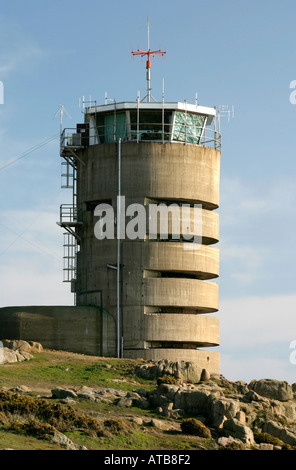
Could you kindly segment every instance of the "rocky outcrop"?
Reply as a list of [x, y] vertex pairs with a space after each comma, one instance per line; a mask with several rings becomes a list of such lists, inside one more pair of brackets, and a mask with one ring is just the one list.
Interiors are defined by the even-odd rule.
[[[145, 410], [149, 409], [159, 414], [161, 419], [150, 422], [151, 426], [158, 427], [158, 423], [180, 423], [190, 416], [206, 426], [209, 430], [218, 447], [235, 448], [262, 449], [266, 450], [292, 448], [296, 450], [296, 384], [289, 385], [287, 382], [270, 379], [252, 380], [249, 384], [241, 381], [231, 382], [221, 375], [212, 377], [189, 363], [170, 363], [166, 360], [155, 363], [142, 364], [136, 369], [139, 376], [155, 380], [155, 386], [152, 390], [148, 390], [142, 385], [131, 391], [126, 391], [114, 388], [102, 387], [88, 387], [84, 386], [72, 388], [58, 386], [51, 389], [52, 399], [67, 403], [74, 404], [80, 400], [86, 400], [99, 403], [107, 403], [115, 406], [116, 412], [126, 414], [124, 408], [135, 407]], [[22, 355], [25, 351], [26, 345], [14, 342], [15, 351]], [[72, 444], [65, 441], [63, 436], [58, 436], [65, 448], [71, 448]], [[28, 391], [25, 386], [18, 386], [17, 393], [24, 393]]]
[[159, 360], [161, 361], [140, 365], [138, 366], [135, 371], [138, 376], [144, 378], [155, 379], [159, 377], [168, 376], [174, 377], [176, 380], [185, 381], [189, 383], [195, 383], [199, 382], [203, 378], [205, 381], [209, 376], [208, 372], [197, 364], [190, 362], [181, 361], [177, 362], [173, 362], [166, 360]]
[[42, 352], [43, 348], [41, 344], [33, 341], [15, 340], [9, 340], [5, 339], [0, 342], [0, 364], [19, 362], [21, 362], [32, 359], [34, 353]]
[[[257, 445], [253, 434], [271, 437], [271, 441], [276, 438], [283, 446], [291, 446], [296, 448], [296, 384], [289, 385], [286, 381], [270, 379], [253, 380], [248, 384], [244, 382], [231, 382], [223, 377], [210, 377], [207, 371], [199, 369], [188, 362], [173, 363], [166, 361], [161, 362], [144, 364], [138, 367], [136, 372], [139, 376], [149, 378], [156, 378], [165, 376], [174, 377], [179, 384], [160, 383], [158, 387], [146, 397], [152, 407], [164, 415], [170, 417], [189, 415], [197, 417], [218, 433], [218, 439], [221, 445], [225, 446], [239, 442], [248, 447], [256, 447], [262, 449], [278, 448], [279, 445], [261, 442]], [[192, 370], [195, 374], [189, 374]]]
[[[57, 387], [52, 390], [53, 398], [80, 400], [85, 399], [99, 402], [106, 401], [120, 407], [138, 407], [144, 409], [153, 409], [163, 417], [174, 419], [189, 416], [194, 417], [209, 427], [218, 444], [226, 447], [236, 445], [244, 448], [275, 449], [288, 445], [296, 448], [296, 399], [287, 399], [290, 387], [285, 383], [265, 380], [268, 385], [268, 394], [272, 397], [282, 398], [282, 400], [261, 396], [258, 392], [265, 389], [254, 386], [254, 380], [249, 384], [238, 382], [230, 382], [222, 376], [195, 384], [180, 382], [175, 384], [167, 383], [159, 383], [151, 392], [141, 387], [129, 392], [108, 388], [93, 388], [84, 387], [73, 389]], [[260, 432], [263, 437], [269, 436], [277, 440], [277, 445], [261, 441], [257, 443], [255, 438]], [[274, 389], [270, 386], [274, 382]]]
[[51, 442], [58, 445], [66, 450], [86, 450], [88, 449], [84, 446], [80, 446], [75, 444], [67, 437], [62, 433], [56, 431], [50, 440], [51, 440]]
[[272, 379], [262, 379], [260, 380], [255, 380], [251, 381], [249, 385], [249, 389], [253, 390], [260, 395], [267, 398], [282, 401], [284, 402], [293, 399], [293, 391], [292, 387], [288, 383], [284, 381], [280, 381]]

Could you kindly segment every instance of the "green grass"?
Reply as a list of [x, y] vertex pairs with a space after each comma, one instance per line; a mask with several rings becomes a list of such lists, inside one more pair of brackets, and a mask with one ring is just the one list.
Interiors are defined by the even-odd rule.
[[[136, 361], [121, 359], [97, 358], [75, 354], [51, 351], [46, 351], [35, 355], [32, 360], [20, 363], [6, 364], [0, 366], [0, 386], [10, 387], [22, 384], [29, 386], [38, 384], [41, 386], [64, 386], [73, 387], [83, 385], [93, 387], [105, 387], [116, 388], [128, 391], [136, 388], [136, 383], [150, 389], [156, 386], [154, 382], [139, 378], [134, 375], [134, 369]], [[111, 365], [111, 369], [104, 367], [105, 363]]]
[[44, 440], [40, 439], [20, 433], [0, 429], [0, 449], [26, 450], [62, 450], [59, 446]]
[[115, 435], [111, 438], [91, 438], [78, 431], [74, 432], [65, 433], [75, 444], [83, 445], [90, 450], [148, 450], [200, 450], [201, 446], [209, 449], [214, 448], [213, 443], [209, 440], [191, 437], [192, 436], [183, 436], [179, 433], [159, 432], [145, 429], [134, 429], [127, 435]]
[[[32, 360], [20, 363], [6, 364], [0, 366], [0, 387], [12, 388], [21, 385], [26, 385], [32, 391], [28, 394], [37, 402], [35, 395], [47, 396], [49, 408], [60, 401], [51, 399], [51, 389], [56, 386], [64, 386], [70, 388], [81, 386], [114, 388], [129, 391], [138, 388], [149, 390], [155, 389], [157, 380], [147, 380], [137, 377], [134, 371], [136, 365], [142, 362], [128, 359], [102, 358], [87, 356], [59, 351], [50, 351], [46, 350], [41, 353], [36, 353]], [[134, 450], [186, 450], [204, 448], [210, 448], [215, 445], [213, 440], [185, 435], [178, 431], [166, 431], [154, 428], [146, 424], [139, 426], [131, 422], [130, 418], [138, 416], [147, 421], [152, 418], [165, 419], [152, 409], [144, 410], [134, 407], [117, 407], [114, 403], [94, 402], [86, 400], [79, 400], [72, 406], [75, 410], [83, 412], [89, 416], [98, 419], [101, 423], [105, 420], [111, 418], [122, 419], [128, 426], [128, 431], [122, 434], [111, 432], [109, 436], [90, 433], [71, 427], [66, 427], [67, 431], [62, 430], [75, 444], [83, 445], [90, 450], [115, 450], [119, 449]], [[25, 428], [13, 429], [4, 423], [0, 428], [0, 449], [7, 448], [22, 450], [49, 450], [62, 449], [48, 440], [39, 438], [34, 435], [27, 435]], [[43, 420], [38, 409], [33, 409], [32, 419]]]

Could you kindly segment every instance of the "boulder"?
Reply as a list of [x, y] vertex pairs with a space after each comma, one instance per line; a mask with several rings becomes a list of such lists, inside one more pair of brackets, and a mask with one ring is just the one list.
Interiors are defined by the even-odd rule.
[[31, 353], [30, 352], [32, 351], [32, 347], [29, 343], [29, 342], [22, 340], [2, 340], [3, 346], [8, 348], [14, 351], [18, 350], [19, 352], [23, 352], [23, 351]]
[[281, 424], [271, 420], [267, 420], [263, 425], [262, 431], [267, 433], [279, 439], [285, 443], [290, 445], [292, 446], [296, 446], [296, 433], [295, 433], [290, 429], [289, 428], [282, 425]]
[[146, 364], [142, 364], [136, 367], [135, 371], [137, 375], [143, 378], [156, 379], [163, 376], [167, 375], [173, 377], [177, 380], [186, 382], [191, 383], [197, 383], [200, 381], [203, 370], [200, 366], [196, 363], [181, 361], [174, 362], [166, 360], [162, 360]]
[[53, 398], [64, 399], [68, 397], [73, 398], [77, 398], [77, 393], [70, 389], [62, 387], [55, 387], [55, 388], [51, 390], [52, 396]]
[[145, 389], [139, 388], [141, 389], [136, 389], [133, 391], [142, 397], [147, 398], [149, 394], [147, 390]]
[[31, 352], [36, 353], [41, 353], [43, 351], [43, 347], [40, 343], [33, 341], [28, 341], [28, 342], [31, 347]]
[[260, 395], [267, 398], [282, 401], [287, 401], [293, 399], [293, 390], [291, 386], [285, 381], [281, 381], [273, 379], [262, 379], [260, 380], [253, 380], [249, 385], [249, 389], [253, 390]]
[[171, 384], [161, 383], [158, 387], [157, 391], [162, 395], [165, 395], [170, 401], [174, 401], [174, 398], [177, 392], [180, 388], [178, 385]]
[[208, 371], [205, 369], [203, 369], [201, 374], [200, 381], [202, 381], [206, 382], [210, 380], [211, 376], [209, 372], [210, 371]]
[[242, 443], [242, 441], [238, 439], [236, 439], [231, 436], [225, 437], [227, 436], [223, 436], [219, 438], [218, 439], [218, 444], [226, 448], [234, 444], [239, 445], [243, 444]]
[[87, 448], [83, 446], [80, 446], [75, 444], [67, 437], [63, 434], [57, 431], [56, 431], [51, 439], [51, 443], [52, 442], [67, 450], [87, 450]]
[[222, 427], [225, 420], [235, 418], [240, 411], [240, 403], [236, 400], [229, 398], [221, 397], [219, 398], [215, 398], [211, 403], [210, 417], [212, 426], [217, 428]]
[[18, 358], [15, 352], [10, 349], [6, 347], [4, 347], [3, 352], [3, 357], [2, 359], [4, 364], [7, 363], [13, 363], [18, 361]]
[[240, 440], [246, 444], [251, 445], [255, 443], [254, 436], [252, 431], [249, 427], [244, 425], [237, 420], [236, 418], [232, 418], [232, 419], [225, 420], [223, 424], [223, 430], [228, 431], [228, 432], [233, 438], [238, 439]]
[[259, 445], [259, 449], [262, 450], [266, 451], [267, 450], [274, 450], [274, 446], [273, 444], [265, 443], [260, 443]]
[[133, 405], [138, 407], [142, 409], [146, 409], [146, 410], [150, 408], [150, 403], [148, 399], [143, 397], [141, 397], [137, 399], [133, 399]]
[[253, 390], [250, 390], [246, 392], [243, 397], [243, 400], [247, 402], [252, 402], [252, 401], [260, 403], [264, 403], [268, 405], [269, 405], [269, 399], [262, 396], [257, 393]]
[[295, 422], [296, 420], [296, 405], [295, 401], [281, 402], [277, 400], [272, 400], [271, 403], [271, 409], [274, 415], [277, 417], [283, 416], [289, 421]]
[[156, 419], [151, 419], [151, 421], [149, 423], [151, 426], [161, 430], [167, 430], [168, 427], [166, 423], [160, 420]]
[[131, 407], [133, 404], [133, 399], [129, 398], [122, 397], [122, 399], [121, 397], [117, 403], [118, 406], [127, 407]]
[[95, 395], [92, 391], [80, 391], [82, 392], [77, 392], [77, 397], [81, 399], [86, 400], [93, 402], [94, 402], [98, 401]]
[[11, 390], [18, 393], [27, 393], [31, 392], [31, 389], [24, 385], [18, 385], [20, 386], [13, 387]]
[[41, 352], [43, 349], [41, 344], [32, 341], [18, 340], [11, 340], [5, 339], [1, 341], [2, 345], [2, 351], [0, 351], [0, 363], [4, 363], [22, 362], [33, 358], [32, 353], [35, 352]]
[[174, 407], [178, 409], [182, 409], [186, 412], [189, 413], [205, 415], [207, 414], [209, 405], [209, 397], [211, 397], [211, 392], [204, 390], [200, 390], [196, 389], [192, 390], [183, 389], [179, 389], [174, 397]]

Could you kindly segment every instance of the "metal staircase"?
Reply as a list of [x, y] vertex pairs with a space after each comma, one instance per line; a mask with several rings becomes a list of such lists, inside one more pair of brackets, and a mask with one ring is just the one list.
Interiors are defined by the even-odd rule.
[[82, 222], [78, 220], [77, 203], [77, 163], [78, 159], [82, 163], [77, 154], [78, 150], [83, 147], [82, 142], [82, 135], [71, 129], [72, 132], [68, 133], [69, 129], [65, 129], [61, 132], [60, 145], [60, 155], [62, 159], [61, 164], [61, 187], [72, 190], [72, 203], [68, 204], [62, 204], [60, 207], [60, 221], [56, 223], [65, 230], [63, 248], [64, 248], [63, 259], [63, 282], [71, 282], [76, 280], [78, 244], [80, 240], [76, 230], [77, 226], [82, 225]]

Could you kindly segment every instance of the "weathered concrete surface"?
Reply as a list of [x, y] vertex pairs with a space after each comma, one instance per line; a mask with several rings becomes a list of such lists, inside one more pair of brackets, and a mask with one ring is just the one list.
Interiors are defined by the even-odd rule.
[[0, 309], [0, 339], [11, 338], [28, 341], [33, 341], [41, 343], [45, 349], [50, 349], [63, 350], [85, 354], [94, 355], [100, 355], [100, 313], [99, 309], [94, 307], [48, 306], [25, 306], [20, 307], [8, 307]]
[[178, 342], [180, 339], [180, 330], [182, 333], [182, 341], [188, 343], [199, 345], [215, 346], [219, 345], [219, 321], [217, 318], [203, 315], [173, 314], [144, 314], [145, 330], [145, 336], [147, 341], [156, 341]]
[[[132, 240], [126, 238], [121, 241], [121, 277], [120, 342], [123, 346], [123, 357], [140, 357], [157, 360], [161, 359], [195, 361], [202, 360], [205, 368], [211, 357], [212, 373], [219, 373], [219, 362], [215, 353], [195, 349], [219, 344], [219, 325], [216, 318], [202, 319], [198, 316], [219, 311], [218, 283], [208, 281], [219, 277], [219, 250], [209, 245], [219, 242], [219, 215], [215, 211], [219, 206], [220, 166], [220, 152], [214, 149], [197, 145], [152, 142], [128, 143], [123, 142], [121, 148], [121, 195], [125, 197], [126, 207], [135, 202], [146, 208], [146, 217], [153, 204], [191, 204], [190, 214], [194, 204], [202, 204], [202, 243], [197, 250], [188, 250], [190, 243], [162, 239], [163, 229], [160, 224], [156, 230], [157, 239], [150, 239], [148, 231], [148, 216], [146, 220], [146, 239]], [[103, 354], [116, 355], [117, 347], [116, 321], [117, 317], [117, 271], [107, 266], [117, 266], [117, 249], [116, 230], [114, 240], [97, 240], [93, 229], [98, 219], [94, 214], [94, 208], [102, 202], [112, 205], [116, 218], [118, 187], [118, 145], [109, 143], [90, 146], [79, 153], [78, 169], [78, 210], [83, 224], [78, 230], [81, 242], [78, 260], [76, 291], [78, 305], [98, 305], [102, 295], [105, 311], [103, 329]], [[183, 212], [180, 216], [180, 224], [186, 219], [186, 227], [193, 233], [193, 216], [188, 220]], [[167, 218], [167, 234], [172, 235], [172, 215]], [[157, 318], [150, 314], [161, 314]]]

